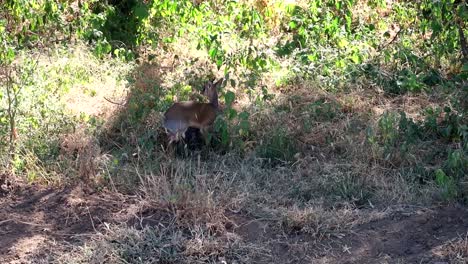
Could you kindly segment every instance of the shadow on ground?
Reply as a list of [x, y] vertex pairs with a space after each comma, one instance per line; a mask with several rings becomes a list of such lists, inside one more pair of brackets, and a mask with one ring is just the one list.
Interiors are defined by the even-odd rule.
[[78, 245], [100, 229], [105, 222], [112, 222], [115, 214], [121, 210], [124, 203], [123, 197], [104, 193], [98, 194], [85, 194], [80, 187], [71, 187], [60, 189], [48, 188], [33, 185], [18, 189], [17, 193], [0, 198], [0, 263], [30, 263], [31, 258], [41, 258], [41, 255], [47, 254], [52, 249], [45, 247], [46, 243], [52, 241], [71, 243]]
[[[262, 245], [268, 249], [270, 256], [257, 263], [282, 263], [449, 263], [442, 246], [458, 238], [466, 238], [468, 230], [468, 209], [464, 207], [447, 206], [428, 209], [414, 208], [394, 211], [381, 219], [357, 226], [340, 238], [315, 239], [304, 234], [289, 234], [282, 231], [277, 222], [255, 219], [241, 214], [225, 213], [227, 230], [235, 233], [248, 243]], [[166, 207], [157, 205], [149, 206], [141, 206], [142, 200], [114, 193], [86, 193], [79, 187], [70, 187], [62, 189], [45, 188], [32, 185], [23, 188], [16, 193], [0, 198], [0, 263], [28, 263], [47, 258], [49, 254], [60, 254], [60, 245], [67, 245], [67, 248], [81, 246], [106, 228], [106, 223], [121, 224], [138, 227], [149, 226], [156, 226], [163, 222], [171, 222], [174, 214]]]

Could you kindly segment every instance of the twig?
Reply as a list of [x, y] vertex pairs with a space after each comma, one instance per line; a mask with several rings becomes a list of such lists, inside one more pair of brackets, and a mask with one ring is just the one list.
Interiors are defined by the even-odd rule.
[[78, 237], [90, 237], [94, 235], [96, 235], [96, 233], [85, 233], [79, 234], [67, 233], [55, 232], [51, 232], [51, 234], [59, 236], [63, 236]]
[[401, 26], [400, 28], [396, 33], [391, 40], [391, 41], [384, 45], [378, 48], [377, 52], [381, 52], [382, 50], [395, 42], [402, 30]]
[[103, 97], [104, 99], [110, 103], [115, 104], [120, 106], [125, 107], [126, 103], [121, 103], [113, 101], [105, 97]]
[[8, 222], [15, 222], [28, 225], [35, 226], [46, 227], [50, 227], [50, 225], [41, 224], [37, 224], [23, 221], [16, 219], [8, 219], [6, 220], [0, 221], [0, 225], [1, 225]]
[[96, 233], [98, 232], [95, 227], [94, 222], [92, 218], [92, 216], [90, 212], [89, 207], [87, 207], [88, 214], [90, 218], [90, 221], [92, 225], [93, 229]]

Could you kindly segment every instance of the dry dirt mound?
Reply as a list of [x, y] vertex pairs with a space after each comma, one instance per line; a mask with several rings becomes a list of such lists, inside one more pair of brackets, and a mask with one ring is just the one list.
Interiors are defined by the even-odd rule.
[[273, 258], [274, 263], [305, 263], [364, 264], [387, 263], [431, 263], [435, 264], [462, 263], [468, 263], [468, 208], [452, 206], [432, 208], [409, 208], [396, 210], [384, 218], [357, 226], [344, 236], [337, 237], [320, 240], [314, 239], [303, 234], [286, 234], [273, 229], [267, 222], [243, 220], [244, 224], [240, 223], [241, 228], [236, 231], [243, 237], [259, 244], [269, 244]]
[[[345, 238], [341, 243], [347, 252], [342, 257], [338, 259], [338, 263], [440, 263], [464, 263], [468, 258], [468, 208], [444, 207], [443, 208], [418, 210], [410, 214], [401, 212], [384, 219], [360, 226], [354, 230], [353, 234]], [[462, 248], [459, 248], [454, 244], [464, 240]], [[456, 261], [458, 257], [460, 262]], [[457, 252], [460, 256], [456, 256]]]

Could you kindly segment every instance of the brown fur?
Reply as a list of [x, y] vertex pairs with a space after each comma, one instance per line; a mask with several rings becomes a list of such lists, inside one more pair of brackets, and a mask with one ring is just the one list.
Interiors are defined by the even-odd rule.
[[174, 103], [167, 111], [165, 115], [166, 119], [172, 119], [187, 120], [188, 126], [198, 128], [200, 129], [213, 123], [216, 117], [216, 108], [209, 103], [198, 103], [188, 101], [190, 102], [182, 102]]
[[178, 140], [179, 135], [184, 135], [186, 130], [190, 127], [197, 128], [204, 134], [215, 121], [218, 108], [218, 94], [217, 89], [221, 84], [223, 79], [222, 79], [215, 83], [209, 82], [204, 86], [204, 94], [210, 99], [210, 103], [202, 103], [190, 101], [186, 102], [178, 102], [173, 104], [166, 112], [164, 116], [164, 126], [169, 136], [170, 143]]

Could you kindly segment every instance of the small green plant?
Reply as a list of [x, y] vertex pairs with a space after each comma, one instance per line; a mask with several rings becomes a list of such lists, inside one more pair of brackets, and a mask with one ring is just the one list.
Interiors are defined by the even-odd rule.
[[423, 129], [421, 124], [413, 121], [413, 119], [407, 117], [405, 112], [401, 111], [399, 114], [392, 112], [385, 112], [378, 121], [376, 132], [369, 126], [368, 131], [367, 140], [375, 147], [382, 145], [386, 159], [390, 158], [395, 152], [399, 152], [400, 155], [406, 155], [409, 151], [423, 136]]
[[[148, 90], [133, 89], [131, 94], [128, 99], [126, 113], [127, 121], [132, 125], [136, 125], [140, 123], [153, 111], [161, 111], [168, 108], [173, 102], [174, 95], [180, 90], [176, 89], [178, 88], [169, 90], [162, 87], [158, 85], [151, 85]], [[188, 98], [188, 94], [184, 88], [178, 94], [182, 94], [183, 98]], [[180, 87], [178, 84], [176, 87]]]
[[467, 134], [467, 127], [464, 123], [464, 113], [455, 112], [451, 107], [445, 106], [443, 110], [439, 107], [433, 108], [429, 108], [425, 109], [425, 119], [423, 125], [426, 131], [426, 137], [431, 138], [435, 138], [439, 137], [450, 141], [463, 143], [461, 145], [466, 145], [468, 141]]
[[405, 112], [401, 111], [400, 114], [400, 118], [398, 126], [399, 132], [403, 135], [405, 144], [411, 144], [416, 143], [418, 139], [422, 138], [422, 128], [421, 124], [414, 122], [412, 118], [408, 118]]
[[442, 194], [443, 198], [449, 200], [455, 198], [457, 195], [457, 189], [454, 178], [448, 175], [441, 169], [437, 169], [435, 172], [435, 181], [438, 187], [439, 186], [442, 190]]
[[257, 154], [261, 157], [273, 163], [284, 162], [290, 162], [294, 160], [294, 155], [299, 152], [297, 144], [286, 132], [284, 128], [279, 127], [279, 128], [269, 130], [270, 132], [265, 137], [257, 149]]
[[451, 175], [457, 179], [460, 180], [467, 175], [468, 171], [468, 158], [464, 150], [459, 149], [454, 151], [450, 151], [444, 165], [444, 170]]
[[[437, 140], [442, 139], [457, 142], [463, 142], [464, 138], [462, 131], [463, 127], [460, 123], [462, 119], [460, 115], [452, 113], [446, 106], [444, 118], [440, 118], [442, 111], [438, 108], [429, 108], [425, 110], [425, 120], [421, 122], [415, 122], [410, 118], [408, 118], [404, 112], [400, 112], [399, 117], [396, 113], [388, 112], [384, 113], [378, 121], [375, 133], [372, 127], [368, 128], [367, 140], [371, 145], [375, 156], [383, 155], [383, 158], [387, 160], [398, 157], [400, 162], [406, 157], [411, 157], [417, 154], [417, 145], [428, 140]], [[459, 193], [458, 189], [463, 178], [467, 172], [468, 160], [465, 153], [466, 151], [462, 144], [461, 149], [451, 150], [442, 150], [432, 149], [426, 162], [435, 162], [436, 157], [442, 158], [443, 164], [441, 168], [435, 171], [427, 171], [418, 169], [421, 165], [418, 163], [411, 164], [412, 168], [401, 168], [412, 171], [411, 175], [422, 175], [422, 178], [418, 176], [420, 183], [426, 183], [432, 177], [424, 177], [426, 173], [435, 173], [435, 184], [441, 188], [444, 199], [453, 199], [457, 197]]]
[[362, 178], [351, 175], [345, 175], [342, 177], [337, 179], [330, 188], [334, 191], [332, 192], [337, 194], [337, 196], [346, 201], [354, 204], [357, 206], [365, 206], [369, 201], [372, 197], [372, 192], [364, 182]]
[[231, 91], [227, 91], [224, 95], [225, 105], [224, 115], [218, 117], [215, 122], [215, 129], [216, 133], [220, 135], [220, 146], [224, 149], [228, 149], [232, 147], [241, 148], [243, 143], [243, 138], [249, 137], [250, 133], [249, 113], [245, 111], [239, 113], [233, 108], [233, 104], [235, 100], [235, 93]]
[[306, 109], [305, 109], [313, 120], [318, 122], [331, 121], [338, 116], [341, 110], [340, 107], [338, 103], [333, 101], [329, 101], [323, 98], [322, 98], [306, 106]]
[[394, 147], [397, 141], [398, 137], [398, 117], [396, 113], [390, 112], [385, 112], [381, 117], [378, 122], [378, 126], [382, 142], [387, 149]]

